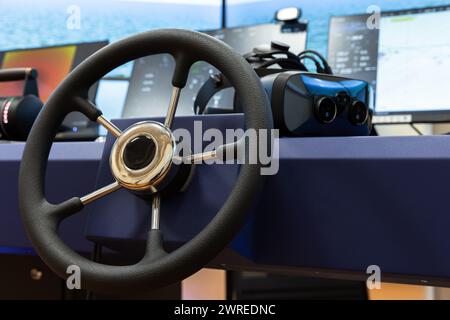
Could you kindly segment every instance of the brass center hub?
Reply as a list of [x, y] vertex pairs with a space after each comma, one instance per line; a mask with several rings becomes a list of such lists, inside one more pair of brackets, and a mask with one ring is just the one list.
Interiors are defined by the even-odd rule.
[[133, 125], [126, 129], [115, 142], [111, 151], [110, 160], [110, 164], [112, 173], [118, 182], [125, 188], [136, 191], [151, 190], [156, 192], [158, 184], [164, 179], [169, 171], [172, 164], [172, 159], [175, 153], [175, 140], [170, 130], [160, 123], [152, 121], [145, 121]]

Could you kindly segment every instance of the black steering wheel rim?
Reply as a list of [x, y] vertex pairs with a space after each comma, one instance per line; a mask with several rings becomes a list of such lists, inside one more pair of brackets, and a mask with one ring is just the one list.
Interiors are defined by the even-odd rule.
[[149, 233], [147, 249], [148, 254], [137, 264], [129, 266], [111, 266], [94, 262], [83, 257], [64, 244], [57, 234], [58, 226], [63, 219], [83, 209], [84, 205], [79, 198], [72, 198], [60, 204], [50, 204], [45, 197], [45, 174], [48, 158], [54, 134], [67, 113], [78, 110], [95, 122], [102, 112], [85, 101], [89, 87], [110, 71], [125, 63], [144, 56], [162, 53], [169, 53], [175, 58], [176, 64], [172, 84], [177, 87], [184, 88], [191, 64], [201, 60], [213, 65], [223, 72], [235, 88], [243, 106], [246, 128], [259, 129], [271, 129], [273, 125], [268, 99], [256, 74], [245, 59], [225, 44], [214, 38], [197, 32], [177, 29], [162, 29], [139, 34], [114, 43], [102, 49], [80, 64], [60, 85], [52, 95], [39, 115], [32, 129], [25, 147], [20, 169], [19, 182], [19, 201], [23, 223], [34, 248], [47, 265], [62, 278], [68, 278], [67, 267], [74, 264], [80, 268], [82, 288], [104, 293], [131, 292], [154, 289], [183, 279], [196, 272], [216, 256], [235, 236], [245, 221], [246, 214], [260, 186], [263, 178], [260, 172], [261, 164], [243, 164], [234, 188], [223, 206], [207, 226], [191, 240], [175, 251], [167, 255], [160, 251], [161, 240], [159, 231], [153, 230]]

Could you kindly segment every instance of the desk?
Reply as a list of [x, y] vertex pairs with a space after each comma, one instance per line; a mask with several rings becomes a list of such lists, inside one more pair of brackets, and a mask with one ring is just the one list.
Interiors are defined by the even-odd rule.
[[[86, 143], [72, 142], [70, 143], [54, 143], [52, 147], [47, 170], [46, 185], [46, 193], [49, 200], [56, 203], [74, 196], [80, 196], [95, 189], [98, 168], [104, 144], [92, 142]], [[19, 213], [18, 200], [18, 177], [20, 162], [25, 143], [0, 144], [0, 170], [2, 177], [0, 185], [0, 199], [2, 206], [0, 213], [0, 253], [33, 254], [34, 252], [23, 228]], [[90, 252], [92, 244], [84, 238], [86, 215], [79, 214], [70, 218], [61, 225], [60, 234], [67, 243], [78, 251]]]
[[[450, 225], [448, 185], [450, 178], [450, 136], [420, 136], [416, 137], [284, 138], [280, 140], [280, 172], [269, 178], [249, 217], [247, 225], [235, 240], [211, 265], [215, 267], [252, 270], [273, 270], [308, 275], [352, 279], [367, 279], [366, 268], [370, 265], [380, 265], [383, 280], [410, 283], [446, 286], [450, 285], [450, 239], [448, 232]], [[142, 247], [150, 216], [149, 203], [122, 190], [90, 206], [63, 226], [62, 234], [71, 246], [78, 250], [86, 250], [90, 245], [80, 234], [86, 228], [86, 237], [99, 241], [113, 249], [124, 252]], [[201, 229], [215, 213], [233, 184], [238, 168], [231, 166], [200, 166], [187, 193], [162, 201], [162, 228], [168, 245], [180, 245]], [[60, 199], [85, 194], [94, 189], [95, 173], [99, 172], [98, 185], [109, 180], [106, 165], [107, 146], [101, 156], [103, 145], [98, 143], [61, 143], [54, 146], [50, 159], [47, 186], [52, 199]], [[0, 145], [0, 168], [4, 174], [1, 197], [6, 209], [2, 209], [0, 237], [0, 246], [29, 247], [21, 226], [17, 206], [17, 173], [22, 145]]]

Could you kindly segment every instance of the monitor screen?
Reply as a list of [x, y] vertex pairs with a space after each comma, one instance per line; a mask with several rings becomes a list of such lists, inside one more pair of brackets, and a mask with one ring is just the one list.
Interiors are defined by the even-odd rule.
[[292, 52], [299, 53], [305, 49], [306, 45], [306, 32], [303, 30], [297, 30], [288, 28], [284, 28], [279, 24], [260, 24], [249, 26], [207, 31], [206, 33], [211, 35], [223, 41], [240, 53], [243, 54], [250, 52], [255, 47], [261, 44], [270, 44], [270, 41], [274, 40], [283, 42], [289, 45]]
[[389, 121], [409, 122], [414, 121], [442, 121], [450, 119], [450, 79], [446, 73], [450, 68], [450, 37], [443, 35], [440, 30], [447, 30], [450, 26], [450, 6], [408, 10], [382, 13], [379, 28], [371, 29], [367, 27], [368, 15], [333, 17], [330, 22], [329, 51], [329, 61], [336, 74], [357, 78], [370, 82], [374, 89], [374, 101], [376, 120], [383, 121], [383, 116], [399, 115], [394, 118], [385, 118]]
[[[125, 107], [123, 114], [124, 118], [150, 116], [160, 116], [166, 113], [170, 98], [171, 90], [171, 79], [174, 68], [173, 58], [169, 55], [156, 55], [139, 59], [135, 63]], [[205, 32], [223, 41], [242, 54], [248, 53], [255, 47], [262, 44], [269, 44], [273, 39], [289, 44], [292, 51], [298, 53], [305, 49], [306, 43], [306, 31], [286, 29], [277, 24], [263, 24], [254, 26], [209, 31]], [[198, 91], [211, 74], [217, 72], [215, 68], [204, 62], [198, 62], [191, 67], [187, 85], [182, 91], [176, 115], [188, 115], [193, 114], [193, 105]], [[233, 108], [234, 89], [226, 89], [214, 96], [208, 104], [213, 107]]]
[[[129, 80], [113, 79], [101, 79], [99, 83], [98, 89], [95, 101], [96, 105], [102, 112], [104, 116], [108, 119], [117, 119], [122, 117], [123, 109], [129, 85]], [[99, 126], [98, 134], [101, 136], [107, 136], [107, 131], [103, 126]]]
[[381, 19], [378, 52], [377, 81], [377, 112], [404, 112], [429, 110], [450, 110], [450, 34], [446, 33], [450, 30], [450, 6], [444, 12], [440, 10], [398, 15], [386, 16]]
[[[38, 78], [39, 96], [42, 101], [46, 102], [50, 95], [70, 71], [82, 61], [99, 49], [107, 44], [107, 42], [95, 42], [82, 44], [43, 48], [20, 50], [2, 52], [0, 64], [2, 69], [10, 68], [29, 67], [36, 69], [38, 72]], [[0, 96], [9, 96], [22, 95], [23, 91], [23, 82], [0, 82]]]
[[327, 51], [327, 45], [329, 22], [330, 16], [340, 16], [366, 13], [368, 9], [374, 6], [378, 7], [383, 11], [401, 10], [411, 8], [437, 6], [446, 5], [450, 4], [450, 0], [345, 0], [282, 0], [226, 0], [226, 27], [232, 27], [273, 22], [276, 11], [283, 8], [290, 7], [299, 7], [302, 11], [302, 20], [309, 21], [308, 44], [308, 48], [316, 50], [325, 56]]

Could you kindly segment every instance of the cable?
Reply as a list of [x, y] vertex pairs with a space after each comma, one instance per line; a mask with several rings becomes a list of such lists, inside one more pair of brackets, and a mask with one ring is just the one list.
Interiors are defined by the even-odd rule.
[[298, 57], [302, 57], [302, 56], [311, 54], [317, 57], [321, 60], [323, 67], [324, 73], [329, 74], [333, 74], [333, 72], [326, 59], [325, 59], [323, 55], [322, 55], [318, 52], [314, 50], [305, 50], [298, 54]]
[[320, 63], [319, 63], [317, 59], [312, 56], [306, 55], [302, 55], [304, 56], [299, 57], [300, 61], [306, 59], [308, 59], [314, 62], [316, 68], [316, 72], [319, 73], [325, 73], [324, 68], [323, 69]]
[[415, 125], [414, 123], [410, 123], [411, 128], [417, 133], [418, 133], [418, 135], [422, 136], [423, 134]]
[[267, 68], [270, 66], [277, 64], [283, 63], [295, 65], [300, 69], [307, 68], [299, 61], [291, 60], [284, 58], [274, 58], [276, 59], [266, 61], [259, 65], [259, 68]]
[[312, 54], [318, 57], [323, 61], [327, 61], [326, 60], [319, 52], [314, 50], [308, 49], [309, 50], [305, 50], [299, 53], [298, 56], [300, 56], [304, 54]]

